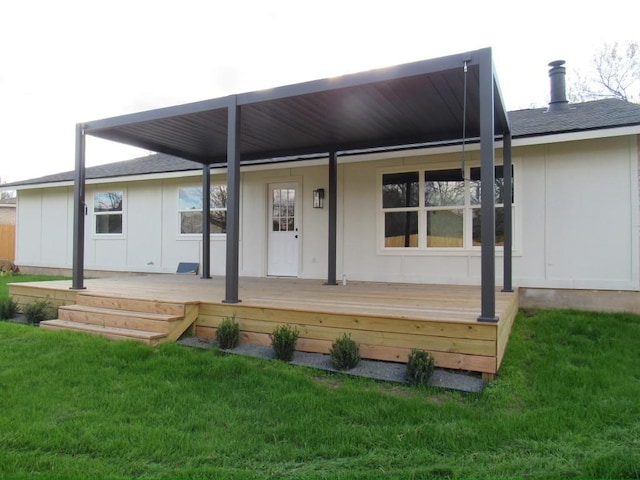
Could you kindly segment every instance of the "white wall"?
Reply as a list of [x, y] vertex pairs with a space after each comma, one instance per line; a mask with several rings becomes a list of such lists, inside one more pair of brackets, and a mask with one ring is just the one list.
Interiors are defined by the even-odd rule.
[[540, 286], [578, 288], [638, 289], [638, 154], [635, 136], [576, 142], [567, 142], [523, 149], [522, 184], [524, 229], [523, 236], [523, 256], [514, 259], [514, 273], [518, 284], [525, 286]]
[[[640, 286], [638, 267], [639, 218], [638, 211], [638, 151], [636, 137], [614, 137], [605, 139], [570, 142], [514, 149], [515, 191], [513, 276], [514, 285], [557, 288], [586, 288], [638, 290]], [[399, 170], [409, 165], [460, 168], [460, 155], [422, 156], [344, 165], [344, 182], [349, 186], [345, 192], [344, 210], [343, 269], [348, 278], [375, 281], [471, 284], [480, 284], [481, 266], [479, 250], [442, 253], [384, 251], [379, 245], [381, 216], [376, 198], [379, 188], [379, 172]], [[498, 285], [502, 283], [503, 254], [499, 249], [496, 253], [496, 276]], [[479, 164], [478, 151], [467, 155], [467, 163]], [[496, 161], [501, 163], [501, 152], [497, 151]]]
[[[515, 188], [514, 286], [592, 288], [639, 290], [638, 149], [635, 136], [514, 148]], [[446, 252], [423, 251], [416, 252], [386, 251], [381, 248], [380, 172], [415, 166], [460, 167], [460, 155], [456, 153], [400, 157], [382, 160], [354, 162], [351, 158], [339, 164], [337, 274], [352, 280], [465, 284], [480, 284], [480, 250], [475, 249]], [[201, 236], [179, 235], [178, 188], [200, 184], [199, 176], [87, 186], [87, 201], [91, 203], [94, 191], [121, 190], [125, 192], [125, 226], [123, 236], [108, 238], [95, 235], [91, 204], [86, 223], [85, 250], [85, 268], [121, 271], [174, 273], [180, 261], [202, 262]], [[324, 209], [312, 209], [312, 191], [323, 187], [328, 193], [328, 168], [326, 164], [289, 168], [243, 170], [241, 193], [240, 274], [244, 276], [266, 276], [267, 262], [268, 187], [270, 183], [298, 182], [300, 198], [300, 254], [299, 277], [323, 280], [327, 276], [328, 197]], [[71, 268], [73, 219], [73, 187], [19, 190], [18, 206], [17, 265]], [[224, 235], [212, 235], [211, 240], [211, 274], [221, 276], [225, 273], [226, 240]], [[496, 253], [496, 273], [499, 285], [502, 277], [502, 252]], [[479, 151], [467, 153], [467, 163], [479, 163]], [[225, 183], [226, 177], [222, 174], [214, 174], [211, 183]]]
[[17, 265], [35, 265], [45, 267], [56, 267], [70, 265], [72, 257], [73, 205], [72, 189], [67, 187], [45, 189], [27, 190], [20, 190], [17, 211], [16, 260]]

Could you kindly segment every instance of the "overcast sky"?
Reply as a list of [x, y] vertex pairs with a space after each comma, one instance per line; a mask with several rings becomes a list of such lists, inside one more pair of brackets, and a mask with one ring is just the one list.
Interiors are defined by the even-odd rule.
[[[640, 6], [629, 0], [592, 3], [564, 0], [527, 2], [482, 0], [449, 2], [390, 0], [285, 1], [271, 0], [101, 0], [7, 0], [0, 2], [0, 178], [6, 183], [74, 169], [75, 123], [249, 91], [492, 47], [496, 70], [508, 110], [545, 105], [548, 100], [548, 62], [558, 59], [566, 60], [569, 77], [575, 70], [586, 71], [594, 52], [603, 42], [639, 40]], [[86, 160], [88, 166], [131, 158], [147, 153], [88, 137]]]

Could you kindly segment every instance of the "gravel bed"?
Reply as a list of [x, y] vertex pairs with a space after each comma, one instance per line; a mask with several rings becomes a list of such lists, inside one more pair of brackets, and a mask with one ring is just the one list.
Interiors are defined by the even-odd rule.
[[[321, 370], [355, 376], [370, 378], [381, 381], [406, 384], [404, 364], [390, 362], [366, 360], [361, 360], [355, 368], [347, 371], [339, 371], [333, 368], [329, 354], [324, 354], [295, 351], [291, 364], [316, 368]], [[441, 369], [436, 369], [429, 381], [430, 386], [472, 393], [482, 392], [484, 384], [481, 378], [469, 374], [457, 373]], [[275, 355], [271, 347], [255, 344], [246, 343], [240, 345], [234, 349], [224, 351], [229, 354], [251, 356], [275, 361]], [[188, 337], [177, 341], [182, 345], [199, 348], [216, 348], [216, 341], [195, 337]]]

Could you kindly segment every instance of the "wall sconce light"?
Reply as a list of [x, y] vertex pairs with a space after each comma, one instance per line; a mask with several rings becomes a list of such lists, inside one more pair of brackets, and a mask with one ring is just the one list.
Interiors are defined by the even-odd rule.
[[320, 189], [313, 190], [313, 208], [324, 208], [324, 189], [322, 188]]

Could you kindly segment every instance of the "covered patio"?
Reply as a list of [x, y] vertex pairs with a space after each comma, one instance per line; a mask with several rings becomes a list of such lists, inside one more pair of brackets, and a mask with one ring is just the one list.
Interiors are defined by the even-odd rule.
[[[347, 331], [360, 345], [363, 358], [403, 362], [414, 347], [432, 352], [438, 366], [480, 372], [489, 378], [498, 372], [519, 303], [512, 285], [512, 177], [505, 174], [502, 189], [504, 217], [503, 286], [496, 285], [496, 147], [501, 146], [503, 171], [511, 172], [511, 130], [492, 61], [490, 48], [371, 71], [88, 122], [76, 125], [72, 281], [12, 285], [11, 292], [22, 305], [44, 297], [59, 307], [59, 319], [43, 323], [43, 327], [79, 330], [114, 338], [132, 338], [152, 344], [174, 340], [187, 333], [212, 339], [221, 320], [234, 316], [241, 326], [242, 341], [269, 344], [271, 331], [281, 322], [296, 325], [301, 333], [298, 350], [326, 353], [336, 337]], [[465, 146], [469, 143], [480, 144], [480, 186], [483, 192], [480, 205], [480, 284], [475, 286], [337, 281], [338, 193], [339, 161], [352, 155], [442, 146], [459, 147], [464, 171]], [[202, 165], [202, 252], [201, 275], [121, 275], [115, 279], [85, 279], [85, 144], [86, 134], [198, 162]], [[241, 167], [252, 165], [295, 165], [310, 159], [326, 163], [327, 206], [326, 279], [239, 277]], [[212, 169], [226, 171], [226, 251], [225, 276], [212, 278], [210, 270], [210, 186]]]
[[[85, 212], [85, 136], [90, 135], [202, 163], [203, 206], [202, 279], [210, 286], [209, 217], [210, 206], [209, 187], [211, 166], [227, 168], [226, 270], [223, 303], [236, 304], [245, 298], [239, 281], [240, 169], [244, 164], [292, 162], [312, 158], [327, 158], [328, 191], [327, 286], [315, 286], [321, 295], [327, 294], [336, 284], [336, 257], [338, 158], [366, 151], [383, 151], [459, 143], [463, 152], [466, 142], [480, 142], [481, 187], [484, 192], [493, 192], [495, 183], [495, 148], [502, 141], [504, 170], [511, 171], [511, 130], [494, 68], [491, 48], [475, 51], [339, 77], [247, 93], [78, 124], [76, 128], [76, 151], [72, 290], [85, 290], [84, 267]], [[481, 202], [481, 282], [475, 321], [498, 323], [496, 311], [495, 232], [495, 195], [483, 195]], [[504, 175], [504, 291], [512, 292], [511, 254], [512, 248], [511, 175]]]

